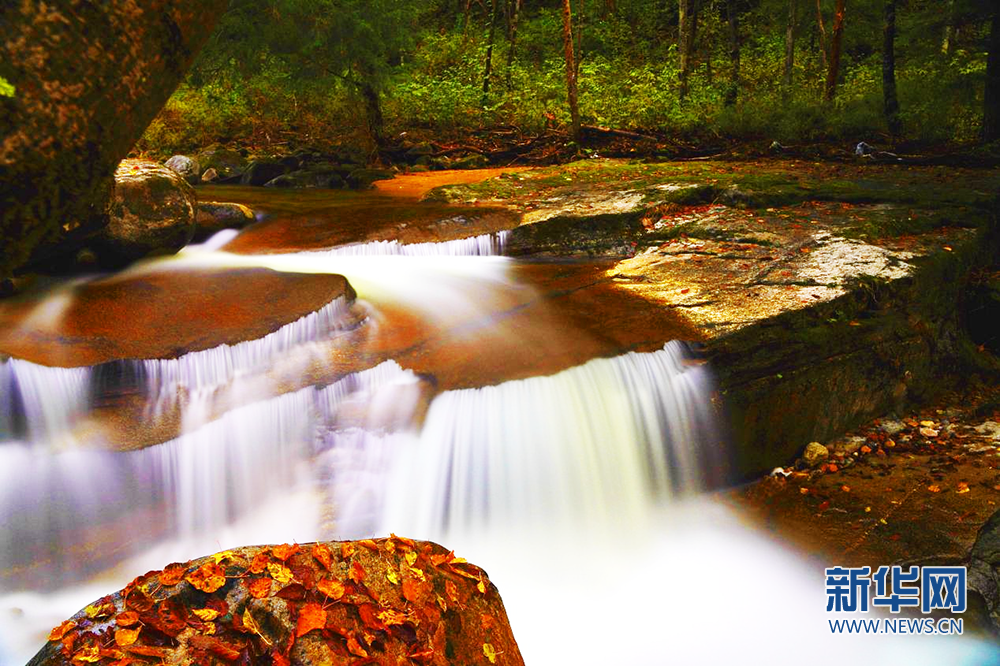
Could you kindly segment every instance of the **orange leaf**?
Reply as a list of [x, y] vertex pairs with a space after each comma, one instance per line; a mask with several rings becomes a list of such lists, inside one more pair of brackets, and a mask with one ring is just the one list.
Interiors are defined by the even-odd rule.
[[72, 662], [94, 663], [101, 660], [100, 650], [98, 645], [90, 645], [79, 650], [72, 655]]
[[961, 494], [971, 492], [967, 482], [958, 482], [956, 493]]
[[328, 597], [334, 600], [339, 600], [344, 596], [346, 589], [343, 584], [336, 580], [327, 579], [323, 579], [318, 582], [316, 586], [319, 591]]
[[343, 542], [340, 545], [342, 559], [350, 558], [355, 552], [355, 548], [353, 544], [348, 542]]
[[830, 506], [830, 502], [827, 500], [828, 501], [824, 501], [819, 505], [818, 510], [819, 512], [823, 512], [827, 510]]
[[354, 637], [348, 637], [347, 642], [347, 646], [349, 651], [353, 654], [359, 657], [363, 658], [368, 657], [367, 651], [362, 647]]
[[397, 625], [401, 625], [408, 621], [407, 615], [398, 611], [391, 609], [387, 609], [378, 613], [377, 617], [387, 626]]
[[251, 581], [248, 585], [249, 592], [252, 597], [258, 599], [262, 599], [268, 596], [270, 593], [272, 583], [272, 579], [268, 578], [258, 578]]
[[329, 547], [324, 544], [318, 543], [313, 546], [313, 555], [327, 571], [330, 571], [332, 567], [332, 553]]
[[282, 584], [289, 584], [293, 579], [293, 574], [288, 568], [283, 565], [276, 563], [268, 563], [267, 568], [272, 577], [278, 582]]
[[185, 578], [191, 585], [200, 590], [207, 593], [213, 593], [223, 586], [226, 582], [225, 573], [222, 567], [213, 561], [205, 564], [190, 574]]
[[137, 627], [133, 629], [120, 628], [115, 631], [115, 643], [121, 647], [126, 647], [135, 643], [138, 638], [141, 629]]
[[285, 544], [274, 546], [271, 550], [272, 553], [278, 560], [285, 561], [292, 555], [300, 551], [300, 546], [297, 544], [293, 545]]
[[421, 596], [421, 585], [418, 581], [408, 578], [403, 581], [402, 588], [402, 592], [405, 599], [410, 602], [417, 602]]
[[264, 550], [256, 554], [253, 559], [249, 568], [249, 572], [255, 574], [260, 574], [265, 570], [270, 562], [270, 558]]
[[356, 583], [361, 583], [365, 580], [366, 573], [362, 565], [358, 562], [353, 562], [349, 576], [350, 579]]
[[67, 620], [51, 631], [48, 637], [48, 641], [61, 641], [64, 636], [70, 631], [76, 628], [77, 624], [75, 621]]
[[192, 613], [195, 615], [201, 620], [206, 622], [214, 620], [220, 616], [220, 612], [216, 609], [205, 608], [201, 609], [192, 609]]
[[941, 487], [937, 484], [932, 484], [927, 487], [927, 490], [933, 493], [937, 493], [941, 492]]
[[250, 612], [250, 608], [248, 606], [244, 611], [242, 618], [243, 626], [259, 637], [269, 646], [273, 643], [265, 636], [263, 634], [258, 624]]
[[370, 550], [374, 551], [378, 551], [378, 546], [374, 540], [370, 539], [367, 539], [359, 541], [360, 545], [361, 545]]
[[166, 566], [160, 574], [159, 578], [160, 584], [167, 587], [176, 585], [183, 580], [189, 565], [186, 563], [174, 563]]
[[138, 612], [130, 611], [124, 611], [114, 619], [118, 627], [128, 627], [136, 624], [139, 620]]
[[326, 626], [326, 612], [321, 605], [314, 603], [308, 603], [303, 605], [300, 611], [297, 623], [296, 632], [296, 637], [300, 637], [315, 629], [320, 629]]

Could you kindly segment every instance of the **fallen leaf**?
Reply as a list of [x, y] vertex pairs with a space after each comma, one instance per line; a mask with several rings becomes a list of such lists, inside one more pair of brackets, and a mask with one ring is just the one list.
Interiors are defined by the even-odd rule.
[[930, 438], [937, 437], [939, 433], [936, 429], [929, 428], [924, 427], [919, 429], [919, 432], [922, 436]]
[[48, 637], [48, 641], [59, 641], [63, 638], [65, 634], [77, 627], [77, 623], [72, 620], [67, 620], [51, 631]]
[[312, 553], [313, 555], [327, 571], [330, 571], [332, 567], [332, 552], [329, 547], [324, 544], [318, 543], [314, 545]]
[[251, 580], [248, 585], [249, 592], [252, 597], [258, 599], [262, 599], [269, 596], [273, 580], [265, 577]]
[[336, 580], [328, 579], [322, 579], [317, 583], [316, 587], [321, 593], [334, 600], [339, 600], [344, 596], [346, 589], [342, 583]]
[[391, 609], [387, 609], [378, 613], [378, 619], [388, 626], [401, 625], [409, 621], [409, 619], [406, 614]]
[[390, 569], [386, 573], [386, 578], [391, 584], [397, 585], [400, 583], [398, 575], [394, 570]]
[[482, 648], [484, 654], [488, 660], [491, 664], [495, 664], [496, 660], [497, 654], [494, 647], [489, 643], [484, 643]]
[[404, 557], [409, 567], [413, 567], [418, 557], [417, 553], [414, 550], [409, 552], [405, 553]]
[[285, 544], [274, 546], [271, 550], [272, 553], [278, 560], [285, 561], [295, 553], [299, 552], [300, 548], [298, 544], [293, 545]]
[[804, 495], [808, 495], [810, 492], [809, 488], [801, 487], [799, 490], [800, 494]]
[[115, 619], [117, 626], [122, 627], [128, 627], [136, 624], [139, 620], [139, 616], [136, 612], [127, 610], [119, 614]]
[[[325, 627], [326, 623], [326, 612], [320, 604], [314, 603], [306, 603], [302, 607], [299, 613], [296, 630], [296, 638], [300, 637], [313, 630]], [[366, 654], [357, 656], [368, 656]]]
[[348, 542], [343, 542], [340, 545], [342, 559], [350, 558], [355, 552], [355, 548], [353, 544]]
[[267, 565], [267, 569], [274, 580], [282, 584], [289, 584], [293, 579], [293, 574], [288, 568], [281, 564], [272, 562]]
[[841, 487], [841, 491], [846, 493], [851, 491], [851, 489], [850, 487], [846, 485], [842, 485]]
[[918, 424], [923, 427], [934, 427], [935, 423], [932, 421], [926, 420], [918, 422], [920, 423]]
[[257, 553], [254, 557], [248, 570], [250, 573], [257, 574], [261, 574], [267, 567], [270, 562], [270, 557], [266, 552], [262, 551]]
[[941, 492], [941, 487], [937, 484], [932, 484], [927, 487], [927, 490], [933, 493], [937, 493]]
[[356, 583], [361, 583], [365, 580], [366, 573], [362, 565], [358, 562], [353, 562], [351, 568], [349, 575], [349, 578]]
[[79, 650], [72, 655], [72, 662], [95, 663], [101, 660], [100, 650], [98, 645], [90, 645]]
[[168, 587], [176, 585], [183, 580], [189, 565], [186, 563], [174, 563], [166, 566], [159, 575], [159, 580], [161, 585]]
[[115, 636], [115, 643], [121, 647], [127, 647], [135, 643], [137, 640], [141, 629], [137, 627], [133, 629], [123, 628], [116, 629], [114, 636]]
[[354, 637], [348, 637], [347, 642], [347, 646], [350, 653], [363, 658], [368, 657], [368, 653]]
[[242, 618], [243, 626], [259, 637], [269, 646], [273, 643], [265, 636], [263, 634], [258, 624], [252, 615], [249, 608], [245, 608]]
[[818, 512], [823, 512], [827, 510], [830, 506], [830, 502], [827, 500], [821, 503], [818, 507]]
[[970, 488], [966, 482], [958, 482], [956, 492], [958, 494], [962, 494], [970, 492]]
[[365, 539], [358, 542], [358, 543], [368, 549], [372, 551], [378, 551], [378, 546], [374, 540], [370, 539]]
[[413, 579], [407, 578], [402, 582], [402, 592], [405, 599], [410, 602], [416, 602], [420, 599], [422, 587], [419, 582]]
[[213, 593], [223, 586], [226, 582], [225, 573], [221, 566], [214, 562], [208, 562], [186, 576], [185, 578], [193, 587], [207, 593]]
[[220, 612], [217, 609], [204, 608], [200, 609], [192, 609], [192, 613], [198, 617], [201, 620], [206, 622], [214, 620], [220, 616]]

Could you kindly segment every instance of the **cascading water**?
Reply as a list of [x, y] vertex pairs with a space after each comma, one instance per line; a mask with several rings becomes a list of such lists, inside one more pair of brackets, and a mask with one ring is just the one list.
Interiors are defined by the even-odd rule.
[[14, 426], [21, 416], [26, 428], [26, 437], [29, 441], [58, 447], [67, 445], [71, 441], [70, 432], [74, 422], [84, 414], [88, 405], [90, 368], [52, 368], [17, 359], [0, 362], [0, 387], [4, 391], [0, 397], [0, 435], [5, 431], [12, 434]]

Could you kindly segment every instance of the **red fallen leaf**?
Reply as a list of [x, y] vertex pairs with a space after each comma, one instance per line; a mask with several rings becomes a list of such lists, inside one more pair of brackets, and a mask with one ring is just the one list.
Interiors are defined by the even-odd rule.
[[269, 596], [272, 584], [272, 579], [264, 577], [251, 580], [248, 585], [248, 589], [252, 597], [258, 599], [262, 599]]
[[352, 557], [355, 551], [355, 548], [353, 544], [348, 542], [342, 542], [340, 545], [342, 559], [346, 559]]
[[84, 611], [88, 618], [100, 620], [110, 617], [116, 613], [116, 607], [113, 601], [110, 597], [106, 596], [95, 602], [87, 606]]
[[241, 650], [235, 648], [214, 637], [195, 634], [189, 637], [188, 642], [194, 648], [206, 651], [218, 657], [227, 661], [235, 661], [240, 658]]
[[269, 556], [264, 550], [256, 554], [253, 559], [248, 570], [251, 574], [261, 574], [267, 569], [268, 565], [271, 561]]
[[871, 452], [872, 450], [869, 446], [865, 445], [864, 445], [860, 447], [860, 452], [863, 454], [867, 454]]
[[333, 565], [332, 558], [332, 553], [329, 547], [324, 544], [318, 543], [314, 545], [312, 552], [313, 555], [327, 571], [331, 570]]
[[370, 604], [361, 604], [358, 608], [359, 615], [364, 625], [372, 629], [379, 630], [385, 630], [387, 627], [382, 621], [378, 619], [374, 606]]
[[[296, 638], [300, 637], [315, 629], [322, 629], [326, 624], [326, 612], [321, 605], [314, 603], [308, 603], [303, 605], [299, 613], [296, 630]], [[358, 656], [368, 656], [366, 654]]]
[[423, 587], [417, 580], [409, 578], [403, 581], [402, 586], [402, 592], [405, 599], [410, 602], [417, 602], [421, 599]]
[[415, 547], [415, 542], [411, 539], [405, 537], [401, 537], [395, 534], [390, 533], [390, 538], [399, 542], [411, 548]]
[[[344, 596], [346, 589], [342, 583], [336, 580], [326, 579], [322, 579], [317, 583], [316, 587], [321, 593], [334, 600], [339, 600]], [[405, 583], [404, 585], [404, 596], [405, 594]]]
[[289, 568], [294, 576], [294, 579], [299, 583], [307, 590], [312, 590], [315, 586], [315, 580], [314, 569], [310, 566], [303, 566], [290, 563]]
[[291, 661], [276, 649], [271, 652], [272, 662], [273, 666], [291, 666]]
[[128, 611], [128, 610], [119, 614], [115, 619], [117, 626], [122, 627], [129, 627], [135, 624], [139, 621], [139, 615], [134, 611]]
[[351, 568], [349, 575], [350, 580], [356, 583], [361, 583], [365, 580], [366, 573], [362, 565], [358, 562], [353, 562]]
[[49, 633], [48, 640], [51, 641], [61, 641], [66, 634], [77, 627], [77, 623], [71, 620], [67, 620], [54, 629]]
[[79, 636], [78, 632], [70, 631], [60, 641], [63, 654], [69, 657], [72, 653], [76, 641]]
[[434, 654], [433, 648], [427, 647], [421, 648], [423, 649], [417, 648], [407, 654], [407, 657], [412, 660], [419, 661], [432, 661]]
[[830, 506], [830, 502], [827, 500], [828, 501], [823, 501], [818, 507], [818, 512], [823, 512], [827, 510]]
[[181, 633], [186, 627], [187, 623], [187, 610], [185, 606], [179, 602], [173, 599], [166, 599], [160, 603], [156, 611], [155, 619], [145, 616], [148, 622], [161, 632], [171, 637], [175, 637]]
[[458, 603], [459, 597], [458, 589], [455, 583], [448, 579], [445, 583], [445, 587], [446, 593], [449, 599], [454, 603]]
[[281, 561], [285, 561], [294, 554], [300, 551], [300, 546], [297, 544], [293, 545], [285, 544], [275, 546], [270, 550], [274, 556]]
[[134, 644], [123, 649], [131, 653], [150, 657], [159, 658], [164, 660], [168, 657], [170, 650], [167, 648], [155, 646], [142, 645]]
[[120, 647], [126, 647], [135, 643], [138, 638], [141, 628], [137, 627], [133, 629], [125, 628], [116, 629], [114, 633], [116, 645]]
[[224, 570], [220, 565], [213, 562], [208, 562], [189, 574], [185, 578], [193, 587], [207, 593], [213, 593], [226, 584], [226, 579]]
[[297, 583], [293, 583], [283, 588], [273, 596], [292, 601], [302, 600], [305, 596], [305, 588], [301, 585]]
[[680, 292], [682, 294], [686, 294], [690, 292], [690, 289], [688, 288], [684, 288], [686, 289], [681, 289]]
[[354, 637], [348, 637], [347, 642], [347, 647], [350, 653], [360, 657], [369, 657], [367, 652]]
[[368, 549], [374, 551], [378, 552], [378, 546], [374, 540], [370, 539], [366, 539], [364, 540], [360, 540], [358, 543]]
[[159, 580], [162, 586], [168, 587], [176, 585], [183, 580], [189, 565], [186, 563], [174, 563], [166, 566], [159, 575]]

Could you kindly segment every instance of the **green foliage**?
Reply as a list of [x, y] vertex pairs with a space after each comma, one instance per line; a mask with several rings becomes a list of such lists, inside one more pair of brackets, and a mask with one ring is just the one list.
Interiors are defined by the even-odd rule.
[[15, 87], [7, 80], [0, 75], [0, 97], [15, 97]]

